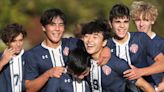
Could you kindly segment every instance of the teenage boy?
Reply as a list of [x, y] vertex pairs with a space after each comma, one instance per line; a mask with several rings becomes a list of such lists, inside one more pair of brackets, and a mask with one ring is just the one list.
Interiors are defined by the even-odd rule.
[[[138, 32], [128, 32], [129, 30], [130, 12], [128, 7], [122, 4], [117, 4], [113, 6], [110, 12], [109, 19], [109, 23], [111, 27], [113, 30], [114, 34], [113, 38], [108, 40], [108, 45], [111, 49], [111, 52], [120, 58], [126, 60], [131, 67], [133, 68], [124, 72], [124, 77], [126, 77], [130, 80], [136, 79], [142, 76], [147, 76], [152, 74], [159, 73], [164, 71], [164, 67], [163, 61], [164, 57], [163, 55], [158, 49], [155, 44], [152, 44], [152, 40], [144, 33]], [[150, 67], [149, 64], [147, 62], [147, 56], [150, 56], [155, 62]], [[149, 80], [153, 80], [150, 76], [146, 78]], [[153, 51], [152, 49], [153, 47]], [[137, 67], [139, 68], [136, 68]]]
[[[135, 92], [139, 92], [139, 90], [133, 85], [135, 84], [136, 85], [146, 92], [154, 92], [154, 90], [151, 86], [151, 85], [141, 78], [140, 78], [135, 81], [130, 81], [135, 88], [127, 88], [126, 84], [128, 80], [127, 79], [123, 77], [123, 72], [128, 69], [130, 69], [130, 68], [127, 62], [118, 58], [114, 55], [111, 55], [111, 57], [109, 61], [104, 65], [100, 66], [97, 65], [99, 55], [104, 47], [105, 45], [106, 47], [107, 40], [110, 36], [110, 30], [107, 22], [103, 20], [97, 20], [90, 22], [82, 27], [82, 36], [85, 48], [88, 54], [92, 55], [91, 56], [90, 62], [91, 64], [89, 76], [87, 77], [87, 81], [88, 80], [92, 90], [92, 92], [127, 92], [131, 91]], [[72, 72], [71, 74], [77, 77], [78, 78], [84, 78], [88, 73], [87, 71], [89, 67], [84, 69], [84, 68], [80, 61], [76, 61], [69, 64], [68, 65], [68, 70]], [[77, 72], [82, 69], [84, 71], [86, 71], [80, 74]]]
[[25, 67], [25, 81], [26, 91], [31, 92], [41, 91], [45, 91], [47, 87], [46, 85], [49, 79], [54, 78], [56, 78], [56, 82], [60, 80], [60, 76], [64, 73], [64, 70], [65, 62], [67, 62], [67, 56], [69, 51], [77, 46], [83, 48], [83, 44], [80, 43], [82, 43], [81, 40], [77, 39], [69, 38], [62, 38], [65, 30], [66, 20], [65, 14], [59, 9], [55, 8], [51, 8], [53, 9], [49, 9], [44, 12], [41, 17], [40, 22], [42, 25], [42, 29], [45, 34], [45, 37], [43, 41], [38, 45], [31, 49], [24, 54], [26, 55], [25, 62], [26, 60]]
[[23, 92], [25, 91], [23, 78], [24, 68], [24, 55], [23, 57], [24, 52], [23, 45], [24, 39], [26, 36], [26, 32], [23, 27], [22, 25], [15, 23], [11, 24], [8, 24], [2, 31], [1, 38], [2, 40], [6, 45], [7, 46], [5, 50], [0, 55], [1, 56], [0, 59], [0, 92]]
[[[152, 40], [154, 45], [155, 43], [160, 50], [160, 52], [161, 50], [163, 54], [164, 52], [164, 39], [160, 37], [154, 32], [153, 31], [152, 26], [153, 28], [153, 26], [156, 21], [158, 14], [158, 9], [153, 5], [147, 2], [141, 1], [134, 1], [132, 4], [131, 15], [132, 19], [136, 26], [138, 32], [145, 32]], [[161, 82], [159, 79], [160, 79], [159, 77], [159, 73], [158, 75], [153, 75], [152, 77], [155, 81], [156, 83], [156, 87], [160, 81]], [[148, 57], [148, 63], [150, 63], [150, 64], [154, 63], [153, 59], [152, 58], [148, 56], [147, 59]], [[163, 78], [163, 83], [160, 83], [160, 85], [164, 85], [164, 80]], [[163, 89], [159, 88], [159, 91]]]
[[[69, 52], [67, 66], [66, 64], [67, 68], [66, 66], [66, 72], [60, 77], [60, 81], [58, 82], [57, 83], [55, 78], [51, 78], [48, 82], [47, 87], [48, 85], [46, 92], [91, 92], [91, 88], [89, 86], [87, 82], [86, 82], [84, 77], [88, 75], [89, 74], [90, 62], [90, 58], [88, 53], [82, 49], [81, 49], [78, 48], [74, 49]], [[71, 70], [73, 69], [74, 71]]]

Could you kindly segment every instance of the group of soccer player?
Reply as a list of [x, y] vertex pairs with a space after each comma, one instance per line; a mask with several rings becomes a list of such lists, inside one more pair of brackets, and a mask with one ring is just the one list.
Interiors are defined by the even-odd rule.
[[[23, 45], [23, 41], [26, 36], [26, 32], [22, 26], [22, 25], [15, 23], [7, 25], [2, 31], [0, 37], [7, 47], [1, 54], [0, 65], [0, 92], [159, 92], [164, 90], [164, 78], [163, 74], [164, 70], [164, 39], [159, 37], [152, 31], [152, 27], [156, 20], [158, 13], [156, 7], [149, 3], [141, 1], [133, 1], [131, 11], [126, 5], [122, 4], [117, 4], [113, 6], [109, 13], [109, 17], [108, 21], [103, 19], [96, 19], [87, 23], [82, 26], [81, 33], [81, 38], [63, 38], [64, 33], [66, 24], [66, 18], [64, 13], [60, 9], [54, 8], [46, 10], [42, 15], [40, 19], [40, 22], [42, 26], [42, 30], [45, 34], [45, 38], [41, 43], [27, 51], [24, 52]], [[138, 32], [129, 32], [130, 17], [132, 19], [136, 26]]]

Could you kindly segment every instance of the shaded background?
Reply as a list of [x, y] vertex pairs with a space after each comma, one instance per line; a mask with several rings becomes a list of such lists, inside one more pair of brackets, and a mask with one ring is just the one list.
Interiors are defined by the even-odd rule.
[[[114, 4], [119, 3], [123, 3], [128, 6], [130, 7], [131, 3], [135, 0], [0, 0], [0, 29], [7, 25], [8, 23], [12, 23], [14, 22], [22, 24], [25, 28], [28, 34], [27, 38], [25, 40], [25, 49], [28, 49], [39, 43], [43, 40], [44, 36], [43, 31], [42, 33], [40, 22], [39, 24], [40, 18], [40, 16], [44, 10], [51, 8], [59, 8], [65, 12], [67, 19], [67, 23], [66, 28], [65, 37], [72, 36], [74, 36], [74, 30], [76, 30], [78, 24], [87, 22], [88, 21], [101, 17], [108, 19], [109, 11]], [[154, 30], [159, 36], [164, 37], [164, 0], [143, 0], [151, 3], [157, 7], [159, 11], [159, 15], [157, 19], [156, 23], [153, 28], [153, 32]], [[131, 23], [130, 27], [130, 31], [136, 31], [136, 29], [133, 23]], [[1, 41], [0, 44], [0, 51], [4, 50], [5, 45]]]

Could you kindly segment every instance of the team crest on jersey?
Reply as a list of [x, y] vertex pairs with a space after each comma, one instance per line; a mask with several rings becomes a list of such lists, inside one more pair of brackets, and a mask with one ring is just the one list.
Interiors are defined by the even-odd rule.
[[65, 47], [63, 51], [63, 54], [66, 56], [68, 56], [69, 52], [69, 48], [67, 47]]
[[105, 75], [109, 75], [111, 72], [111, 68], [109, 66], [105, 65], [101, 67], [103, 68], [102, 69]]
[[130, 47], [130, 52], [135, 53], [138, 51], [138, 45], [136, 44], [132, 44]]

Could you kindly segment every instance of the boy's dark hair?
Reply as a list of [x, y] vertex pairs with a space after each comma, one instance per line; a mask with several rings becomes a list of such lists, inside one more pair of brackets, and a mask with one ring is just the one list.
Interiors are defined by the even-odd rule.
[[102, 33], [104, 38], [102, 39], [105, 40], [111, 37], [111, 29], [107, 21], [102, 19], [98, 19], [94, 21], [92, 21], [84, 25], [82, 29], [82, 36], [86, 35], [85, 34], [100, 33], [101, 32]]
[[67, 66], [68, 72], [78, 75], [79, 75], [85, 71], [86, 69], [91, 67], [90, 58], [89, 54], [85, 51], [83, 49], [77, 48], [75, 49], [70, 51], [68, 57], [68, 61]]
[[66, 20], [65, 15], [61, 10], [56, 8], [51, 8], [53, 9], [49, 9], [45, 11], [42, 15], [40, 19], [40, 24], [41, 22], [42, 26], [45, 26], [51, 23], [53, 18], [55, 17], [59, 17], [63, 20], [64, 24], [66, 24]]
[[130, 11], [128, 7], [123, 4], [117, 4], [115, 5], [114, 5], [109, 13], [109, 20], [112, 22], [113, 19], [116, 18], [120, 18], [125, 17], [130, 18]]
[[24, 35], [23, 36], [23, 39], [27, 34], [25, 30], [22, 25], [15, 23], [11, 24], [9, 24], [2, 30], [1, 31], [1, 36], [0, 36], [2, 40], [5, 44], [12, 42], [15, 38], [16, 37], [20, 34]]

